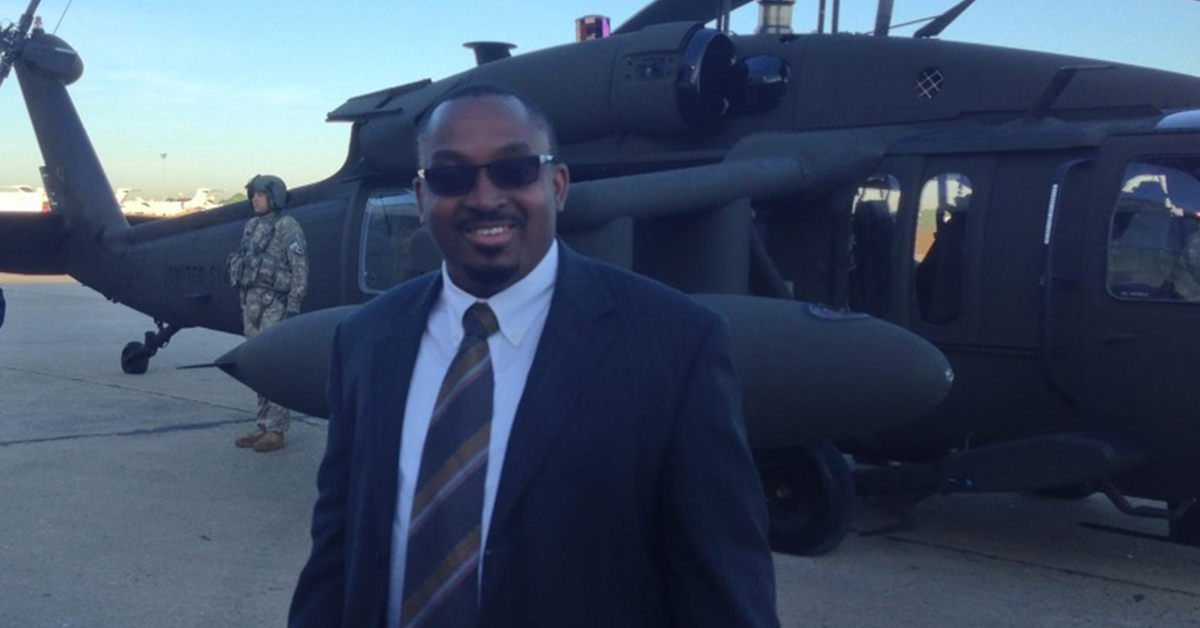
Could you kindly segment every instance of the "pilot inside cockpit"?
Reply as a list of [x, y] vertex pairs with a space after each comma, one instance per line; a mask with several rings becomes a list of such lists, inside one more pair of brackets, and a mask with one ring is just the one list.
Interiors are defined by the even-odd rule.
[[970, 203], [970, 196], [964, 194], [938, 206], [936, 211], [934, 240], [927, 253], [915, 269], [914, 278], [918, 309], [926, 322], [942, 325], [949, 324], [959, 316], [962, 304], [967, 222]]

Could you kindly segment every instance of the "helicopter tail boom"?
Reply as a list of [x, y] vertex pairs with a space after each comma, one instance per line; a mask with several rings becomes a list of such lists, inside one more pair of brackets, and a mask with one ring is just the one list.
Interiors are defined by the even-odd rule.
[[129, 231], [129, 225], [121, 212], [111, 186], [66, 88], [82, 74], [82, 63], [74, 51], [61, 39], [35, 28], [23, 45], [14, 66], [45, 164], [42, 175], [52, 212], [60, 216], [62, 227], [74, 241], [109, 242]]

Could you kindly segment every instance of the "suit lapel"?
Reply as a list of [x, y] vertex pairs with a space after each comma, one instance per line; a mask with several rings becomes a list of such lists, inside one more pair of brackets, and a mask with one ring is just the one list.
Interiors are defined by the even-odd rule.
[[360, 425], [370, 432], [365, 434], [370, 455], [368, 466], [371, 482], [379, 489], [367, 492], [379, 500], [374, 509], [381, 522], [386, 518], [386, 546], [390, 548], [390, 532], [397, 494], [399, 448], [407, 397], [417, 354], [430, 311], [441, 289], [441, 273], [434, 273], [422, 286], [414, 286], [419, 292], [418, 298], [394, 298], [391, 307], [382, 308], [379, 315], [385, 318], [374, 326], [383, 333], [370, 339], [370, 367], [367, 388], [371, 395], [362, 409], [370, 415]]
[[605, 284], [597, 275], [592, 265], [560, 243], [560, 263], [550, 310], [514, 421], [506, 452], [491, 523], [491, 530], [499, 529], [528, 485], [554, 441], [564, 420], [571, 415], [571, 408], [590, 379], [590, 374], [614, 339], [602, 316], [615, 306]]

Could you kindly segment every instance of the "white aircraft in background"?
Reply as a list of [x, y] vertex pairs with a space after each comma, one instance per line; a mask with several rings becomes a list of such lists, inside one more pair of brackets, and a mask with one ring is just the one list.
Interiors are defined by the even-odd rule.
[[212, 190], [208, 188], [198, 188], [192, 198], [181, 201], [162, 201], [146, 200], [140, 197], [130, 199], [128, 194], [132, 191], [128, 188], [118, 188], [115, 193], [123, 214], [163, 217], [169, 217], [208, 209], [216, 207], [220, 204], [218, 200], [212, 196]]
[[0, 188], [0, 212], [18, 212], [37, 213], [49, 211], [48, 201], [43, 188], [34, 188], [28, 185], [14, 185]]

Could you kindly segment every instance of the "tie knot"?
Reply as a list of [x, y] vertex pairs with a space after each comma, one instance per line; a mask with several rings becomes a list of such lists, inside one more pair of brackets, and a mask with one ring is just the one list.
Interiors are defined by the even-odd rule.
[[494, 313], [486, 303], [476, 302], [464, 313], [463, 322], [464, 331], [466, 336], [485, 340], [499, 329], [498, 321]]

